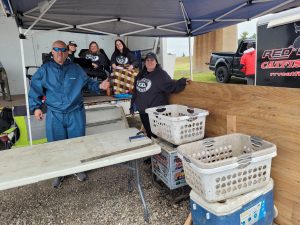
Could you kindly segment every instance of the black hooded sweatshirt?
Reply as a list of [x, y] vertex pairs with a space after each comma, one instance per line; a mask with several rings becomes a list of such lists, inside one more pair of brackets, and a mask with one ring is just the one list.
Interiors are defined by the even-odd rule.
[[144, 69], [135, 77], [133, 95], [131, 101], [131, 105], [130, 110], [132, 114], [134, 111], [138, 111], [141, 113], [145, 113], [146, 108], [155, 107], [168, 104], [168, 97], [170, 93], [174, 93], [182, 91], [186, 85], [186, 78], [182, 78], [178, 80], [173, 80], [158, 64], [154, 71], [148, 73], [146, 67], [142, 68]]

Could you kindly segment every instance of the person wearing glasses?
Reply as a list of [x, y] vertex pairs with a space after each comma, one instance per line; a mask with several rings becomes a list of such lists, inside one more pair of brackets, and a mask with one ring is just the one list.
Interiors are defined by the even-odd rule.
[[[49, 142], [84, 136], [85, 134], [86, 118], [82, 93], [81, 91], [84, 87], [88, 88], [90, 92], [100, 93], [100, 89], [106, 90], [110, 87], [108, 81], [104, 81], [100, 84], [87, 76], [84, 70], [78, 65], [68, 59], [68, 53], [66, 44], [62, 41], [58, 40], [53, 43], [52, 48], [53, 60], [42, 65], [32, 77], [29, 94], [29, 103], [30, 109], [34, 114], [35, 119], [40, 120], [44, 120], [44, 115], [42, 111], [42, 96], [46, 96], [46, 100], [45, 103], [47, 107], [46, 126], [46, 137]], [[60, 187], [63, 180], [63, 176], [53, 179], [52, 186], [56, 188]], [[86, 174], [83, 172], [75, 174], [78, 180], [83, 181], [87, 178]]]

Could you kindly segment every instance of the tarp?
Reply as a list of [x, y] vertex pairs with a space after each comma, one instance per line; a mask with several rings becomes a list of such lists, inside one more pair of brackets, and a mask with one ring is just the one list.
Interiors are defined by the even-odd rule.
[[120, 36], [130, 35], [133, 36], [144, 36], [177, 37], [196, 36], [220, 28], [228, 26], [254, 18], [268, 13], [280, 11], [294, 7], [300, 6], [300, 0], [50, 0], [1, 0], [9, 3], [9, 6], [16, 17], [20, 27], [33, 29], [48, 30], [53, 29], [74, 32], [105, 34]]

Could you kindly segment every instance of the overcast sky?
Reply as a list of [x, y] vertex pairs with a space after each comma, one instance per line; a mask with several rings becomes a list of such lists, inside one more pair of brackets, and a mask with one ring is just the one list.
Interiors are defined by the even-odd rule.
[[240, 23], [237, 25], [238, 35], [238, 39], [243, 32], [248, 32], [250, 36], [255, 33], [256, 33], [256, 25], [257, 19], [256, 19], [246, 22]]
[[[168, 53], [175, 54], [179, 57], [184, 55], [187, 56], [189, 55], [188, 38], [168, 38], [167, 45], [167, 49]], [[248, 22], [244, 22], [237, 25], [237, 40], [243, 32], [248, 32], [250, 36], [255, 33], [256, 33], [256, 24], [257, 20], [255, 19], [253, 20]]]

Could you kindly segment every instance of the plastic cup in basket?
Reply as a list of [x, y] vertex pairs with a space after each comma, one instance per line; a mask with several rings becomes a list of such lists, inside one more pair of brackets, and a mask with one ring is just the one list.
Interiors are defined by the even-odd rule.
[[223, 200], [249, 192], [268, 184], [270, 178], [271, 164], [272, 158], [276, 156], [276, 147], [275, 145], [260, 138], [236, 133], [202, 140], [182, 145], [178, 147], [178, 156], [182, 159], [187, 183], [200, 195], [209, 202], [214, 202]]
[[182, 105], [168, 105], [150, 108], [145, 110], [148, 114], [152, 133], [165, 140], [173, 144], [178, 145], [202, 139], [204, 137], [206, 116], [209, 114], [207, 110], [199, 109], [186, 106]]

